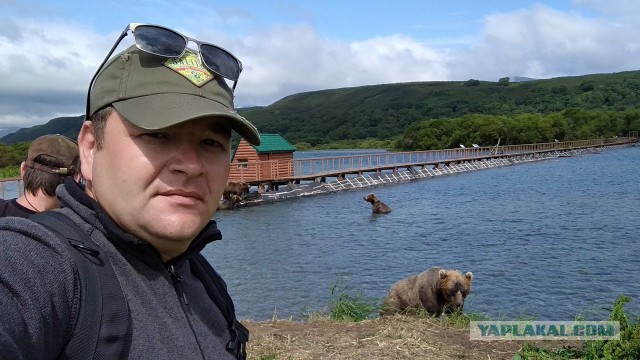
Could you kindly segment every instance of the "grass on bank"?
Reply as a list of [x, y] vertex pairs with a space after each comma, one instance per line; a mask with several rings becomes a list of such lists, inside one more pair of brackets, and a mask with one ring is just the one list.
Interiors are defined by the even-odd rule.
[[[288, 334], [286, 339], [277, 339], [268, 344], [259, 343], [250, 358], [262, 360], [291, 359], [306, 358], [303, 354], [311, 354], [319, 352], [334, 354], [336, 358], [384, 358], [390, 356], [398, 358], [410, 358], [406, 352], [427, 350], [437, 358], [449, 358], [466, 357], [435, 341], [451, 334], [446, 329], [468, 330], [471, 321], [492, 320], [480, 313], [456, 313], [438, 318], [434, 318], [423, 312], [410, 316], [377, 317], [383, 302], [379, 299], [367, 298], [362, 292], [349, 288], [341, 278], [330, 286], [330, 298], [327, 310], [303, 311], [302, 315], [307, 324], [293, 322], [293, 335]], [[500, 348], [499, 342], [483, 342], [484, 348], [495, 346], [491, 351], [502, 351], [501, 355], [517, 360], [539, 359], [544, 360], [569, 359], [640, 359], [640, 318], [631, 319], [624, 311], [624, 304], [630, 301], [630, 297], [622, 295], [615, 300], [609, 321], [620, 321], [620, 340], [583, 341], [581, 348], [570, 346], [564, 346], [560, 348], [541, 348], [525, 341], [521, 347], [508, 347]], [[442, 331], [442, 334], [426, 340], [424, 329], [429, 329], [427, 333]], [[364, 333], [348, 338], [339, 334], [346, 332], [352, 333], [359, 332]], [[354, 344], [345, 347], [344, 341], [350, 341]], [[536, 320], [528, 316], [525, 320]]]
[[361, 291], [350, 292], [346, 283], [343, 279], [338, 279], [330, 288], [329, 317], [331, 320], [351, 322], [356, 322], [365, 320], [370, 318], [373, 313], [379, 311], [380, 307], [379, 301], [366, 298]]
[[514, 360], [527, 359], [553, 360], [560, 359], [574, 359], [579, 358], [587, 360], [613, 360], [640, 359], [640, 316], [633, 320], [629, 319], [629, 315], [624, 312], [624, 304], [631, 300], [629, 296], [620, 295], [615, 301], [608, 321], [618, 321], [620, 324], [620, 340], [592, 340], [584, 342], [582, 349], [576, 349], [566, 348], [555, 350], [548, 350], [542, 349], [529, 345], [525, 345], [521, 351], [514, 358]]

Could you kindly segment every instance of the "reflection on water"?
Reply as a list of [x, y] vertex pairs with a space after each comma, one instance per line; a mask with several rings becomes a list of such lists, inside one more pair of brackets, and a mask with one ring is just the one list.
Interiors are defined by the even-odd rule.
[[[236, 302], [239, 317], [260, 320], [268, 319], [275, 313], [281, 318], [299, 315], [303, 308], [322, 309], [328, 305], [330, 285], [341, 277], [353, 290], [362, 290], [367, 297], [382, 298], [395, 281], [433, 266], [441, 266], [474, 272], [473, 290], [464, 309], [496, 316], [504, 315], [512, 319], [523, 314], [536, 315], [538, 319], [557, 320], [573, 319], [580, 312], [594, 321], [605, 319], [616, 295], [623, 293], [633, 298], [628, 308], [640, 314], [639, 233], [635, 226], [640, 208], [640, 194], [638, 190], [640, 147], [607, 150], [600, 154], [572, 157], [491, 169], [379, 187], [312, 196], [219, 213], [215, 216], [225, 239], [207, 246], [204, 254], [224, 277]], [[389, 215], [373, 215], [369, 204], [361, 198], [373, 191], [394, 210]]]

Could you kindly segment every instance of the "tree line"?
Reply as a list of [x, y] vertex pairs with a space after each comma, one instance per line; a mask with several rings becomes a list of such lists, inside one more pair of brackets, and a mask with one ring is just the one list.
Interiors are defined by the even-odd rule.
[[30, 142], [23, 142], [12, 145], [5, 145], [0, 142], [0, 178], [15, 177], [20, 175], [19, 169], [20, 163], [26, 159]]
[[631, 109], [623, 111], [590, 111], [573, 108], [548, 114], [519, 114], [511, 116], [483, 115], [479, 114], [469, 115], [451, 119], [426, 120], [412, 124], [406, 128], [403, 136], [394, 143], [394, 149], [407, 151], [443, 149], [459, 147], [460, 144], [467, 146], [474, 144], [485, 146], [497, 145], [499, 139], [501, 145], [510, 145], [559, 141], [582, 140], [598, 138], [609, 138], [617, 136], [626, 136], [631, 131], [638, 131], [640, 127], [640, 109]]

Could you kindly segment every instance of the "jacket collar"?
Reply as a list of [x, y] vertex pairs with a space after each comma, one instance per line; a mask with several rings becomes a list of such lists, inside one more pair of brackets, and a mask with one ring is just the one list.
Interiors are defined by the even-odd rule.
[[[83, 186], [74, 181], [71, 177], [67, 177], [63, 185], [65, 189], [59, 195], [63, 207], [69, 207], [86, 220], [88, 215], [98, 221], [105, 236], [111, 243], [122, 251], [125, 251], [148, 263], [156, 263], [160, 258], [159, 252], [149, 243], [127, 232], [121, 228], [115, 223], [101, 206], [92, 198], [85, 193]], [[214, 220], [210, 220], [206, 225], [190, 244], [186, 251], [175, 258], [171, 259], [167, 264], [177, 264], [194, 254], [199, 253], [205, 246], [211, 242], [222, 239], [222, 236]], [[65, 201], [64, 196], [65, 191], [76, 203], [72, 201]]]

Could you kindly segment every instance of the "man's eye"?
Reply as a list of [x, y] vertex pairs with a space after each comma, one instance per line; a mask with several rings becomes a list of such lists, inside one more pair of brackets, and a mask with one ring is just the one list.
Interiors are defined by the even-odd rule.
[[166, 138], [166, 135], [163, 133], [143, 133], [142, 136], [151, 138], [156, 139], [162, 139]]
[[205, 139], [201, 142], [206, 145], [208, 146], [217, 147], [223, 147], [222, 145], [219, 141], [212, 139]]

